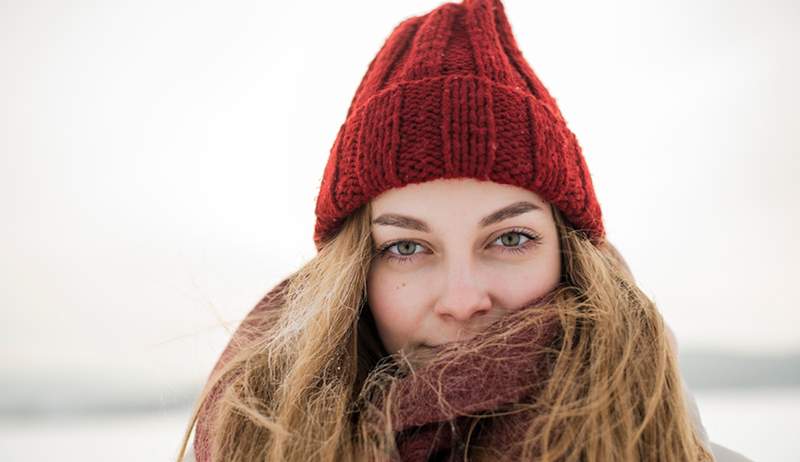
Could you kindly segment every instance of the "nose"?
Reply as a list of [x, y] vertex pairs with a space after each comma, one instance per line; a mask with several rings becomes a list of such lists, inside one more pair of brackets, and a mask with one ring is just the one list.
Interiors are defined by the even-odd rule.
[[462, 266], [448, 272], [444, 282], [443, 287], [434, 307], [435, 313], [449, 320], [468, 321], [488, 313], [493, 305], [487, 291], [480, 283], [475, 272]]

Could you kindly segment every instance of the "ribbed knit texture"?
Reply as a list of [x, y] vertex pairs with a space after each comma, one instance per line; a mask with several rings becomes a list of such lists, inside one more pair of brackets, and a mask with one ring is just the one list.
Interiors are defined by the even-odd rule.
[[[398, 451], [395, 460], [404, 462], [453, 461], [464, 460], [463, 452], [471, 421], [464, 417], [509, 410], [508, 405], [534, 402], [552, 372], [555, 357], [544, 352], [558, 342], [562, 333], [558, 317], [554, 312], [546, 322], [515, 332], [490, 344], [482, 344], [480, 336], [467, 342], [466, 354], [452, 358], [439, 358], [416, 372], [401, 379], [391, 407], [394, 411], [393, 424]], [[472, 443], [488, 446], [499, 455], [496, 460], [521, 460], [514, 445], [520, 443], [529, 423], [534, 416], [530, 411], [496, 418], [479, 430], [480, 440]], [[490, 327], [496, 332], [508, 332], [510, 324], [504, 321]], [[380, 409], [384, 405], [381, 400], [376, 406]]]
[[331, 150], [317, 198], [314, 240], [318, 249], [338, 231], [344, 219], [370, 200], [388, 189], [443, 178], [471, 178], [517, 186], [533, 191], [556, 206], [574, 228], [584, 231], [593, 242], [600, 243], [605, 236], [600, 207], [595, 195], [589, 171], [574, 134], [570, 131], [553, 98], [539, 80], [519, 50], [500, 0], [465, 0], [461, 3], [445, 3], [425, 15], [408, 18], [395, 28], [371, 63], [358, 88]]

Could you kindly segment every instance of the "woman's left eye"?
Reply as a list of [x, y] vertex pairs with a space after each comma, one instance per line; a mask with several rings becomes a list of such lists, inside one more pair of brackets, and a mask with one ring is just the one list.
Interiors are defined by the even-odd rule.
[[493, 243], [499, 243], [498, 245], [503, 251], [515, 253], [523, 253], [532, 245], [538, 244], [541, 240], [541, 235], [519, 230], [514, 230], [503, 234], [493, 241]]

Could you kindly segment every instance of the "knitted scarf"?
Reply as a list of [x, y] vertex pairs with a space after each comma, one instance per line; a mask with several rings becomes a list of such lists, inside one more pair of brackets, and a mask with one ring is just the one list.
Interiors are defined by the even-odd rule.
[[[542, 347], [553, 346], [560, 336], [560, 326], [557, 316], [553, 314], [540, 324], [521, 330], [510, 331], [508, 318], [494, 323], [485, 332], [464, 344], [470, 352], [451, 359], [438, 355], [418, 371], [399, 380], [393, 394], [388, 395], [393, 401], [393, 422], [400, 461], [446, 461], [463, 460], [462, 452], [464, 440], [469, 433], [472, 415], [505, 410], [510, 404], [533, 401], [552, 370], [553, 355], [543, 353]], [[513, 460], [513, 445], [531, 417], [530, 412], [509, 414], [499, 418], [491, 418], [491, 425], [480, 425], [480, 442], [502, 455], [503, 460]], [[232, 355], [238, 340], [245, 336], [244, 327], [253, 327], [257, 315], [281, 305], [280, 291], [288, 283], [288, 279], [280, 283], [264, 297], [248, 315], [219, 359], [214, 369], [219, 368]], [[199, 415], [194, 443], [194, 451], [197, 462], [210, 462], [210, 431], [208, 419], [209, 409], [221, 394], [223, 385], [218, 383]], [[477, 346], [490, 335], [493, 342], [482, 346]], [[378, 397], [377, 409], [383, 409], [384, 397]]]
[[[514, 403], [534, 403], [537, 394], [545, 384], [552, 370], [555, 354], [544, 352], [543, 347], [554, 347], [560, 333], [560, 324], [556, 316], [552, 316], [543, 323], [506, 336], [496, 335], [508, 328], [507, 322], [494, 323], [492, 330], [468, 342], [466, 353], [452, 358], [435, 359], [420, 370], [400, 380], [394, 392], [389, 395], [395, 410], [393, 423], [400, 460], [405, 461], [447, 461], [464, 460], [464, 445], [476, 415], [508, 410]], [[470, 446], [477, 444], [492, 451], [504, 460], [514, 460], [515, 443], [527, 428], [527, 422], [533, 417], [530, 410], [482, 420], [478, 432], [470, 435]], [[493, 334], [492, 342], [481, 347], [484, 337]]]

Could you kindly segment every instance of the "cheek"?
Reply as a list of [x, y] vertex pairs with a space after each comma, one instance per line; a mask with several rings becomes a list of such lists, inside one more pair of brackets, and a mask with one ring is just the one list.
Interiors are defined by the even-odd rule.
[[498, 298], [498, 304], [504, 307], [512, 309], [522, 308], [535, 299], [544, 295], [556, 288], [561, 278], [560, 255], [557, 248], [555, 251], [542, 252], [532, 259], [519, 266], [513, 267], [498, 267], [490, 277], [492, 281], [492, 290]]
[[367, 280], [367, 292], [368, 302], [380, 336], [386, 350], [392, 354], [414, 339], [413, 334], [418, 331], [424, 311], [424, 294], [421, 294], [409, 277], [382, 270], [378, 268], [370, 268]]

